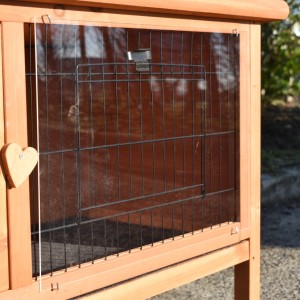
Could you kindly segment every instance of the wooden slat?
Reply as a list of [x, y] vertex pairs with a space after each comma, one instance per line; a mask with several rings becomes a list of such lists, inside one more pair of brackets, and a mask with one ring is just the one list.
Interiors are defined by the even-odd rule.
[[240, 32], [247, 28], [248, 30], [248, 25], [243, 23], [239, 23], [233, 20], [228, 22], [205, 20], [200, 20], [192, 16], [184, 17], [173, 15], [155, 15], [147, 13], [141, 14], [137, 14], [134, 12], [123, 12], [104, 9], [100, 11], [92, 11], [88, 8], [82, 7], [76, 7], [66, 6], [57, 8], [54, 4], [42, 4], [37, 6], [32, 3], [23, 3], [27, 6], [14, 6], [11, 2], [4, 4], [1, 0], [0, 5], [0, 21], [26, 22], [50, 22], [48, 16], [49, 16], [52, 24], [70, 24], [96, 26], [116, 27], [172, 30], [231, 33], [235, 29]]
[[125, 299], [131, 300], [137, 299], [145, 299], [164, 292], [195, 280], [238, 264], [249, 259], [249, 244], [247, 241], [240, 244], [235, 245], [189, 261], [161, 271], [148, 275], [142, 277], [135, 280], [104, 291], [87, 296], [81, 299], [91, 300], [102, 299], [112, 300]]
[[240, 88], [239, 117], [239, 151], [240, 155], [239, 159], [240, 165], [240, 174], [239, 178], [240, 182], [240, 212], [241, 228], [249, 228], [250, 224], [250, 214], [249, 210], [250, 202], [250, 132], [251, 124], [249, 110], [250, 112], [250, 89], [249, 85], [250, 79], [250, 37], [249, 33], [250, 29], [250, 24], [247, 31], [240, 35], [240, 42], [241, 46], [240, 55]]
[[[5, 143], [15, 142], [23, 147], [27, 146], [27, 118], [25, 80], [24, 32], [22, 23], [2, 22], [2, 29], [3, 70], [4, 106], [5, 126]], [[9, 254], [10, 288], [14, 289], [31, 283], [32, 278], [30, 230], [30, 217], [29, 190], [28, 179], [21, 186], [16, 189], [7, 190], [8, 222]]]
[[[234, 222], [232, 225], [214, 229], [205, 232], [187, 236], [184, 238], [178, 238], [174, 241], [170, 240], [166, 240], [164, 244], [159, 243], [153, 247], [144, 247], [141, 252], [139, 249], [133, 250], [131, 254], [126, 253], [122, 254], [118, 257], [114, 256], [108, 257], [107, 260], [99, 260], [92, 264], [81, 265], [81, 269], [77, 267], [66, 272], [62, 271], [57, 273], [52, 276], [44, 276], [42, 283], [42, 292], [39, 293], [38, 281], [31, 285], [17, 290], [0, 293], [0, 300], [13, 298], [25, 300], [38, 299], [56, 300], [57, 299], [67, 299], [118, 283], [160, 269], [186, 260], [198, 256], [239, 243], [239, 235], [232, 232], [235, 227], [240, 225]], [[56, 287], [58, 283], [59, 289], [52, 291], [51, 286]], [[245, 260], [237, 260], [236, 264]], [[175, 282], [178, 278], [172, 278]], [[247, 256], [249, 253], [249, 249], [247, 249]]]
[[157, 0], [142, 0], [128, 1], [126, 2], [122, 0], [41, 0], [20, 0], [27, 2], [33, 2], [59, 4], [63, 4], [101, 7], [106, 8], [113, 8], [127, 10], [137, 10], [151, 12], [159, 12], [168, 13], [189, 15], [205, 17], [213, 17], [231, 19], [263, 21], [284, 19], [288, 16], [289, 10], [288, 6], [284, 0], [238, 0], [240, 1], [232, 0], [184, 0], [167, 0], [163, 1]]
[[251, 65], [250, 70], [250, 118], [251, 122], [250, 143], [251, 152], [250, 161], [250, 260], [235, 267], [235, 281], [236, 299], [251, 300], [256, 300], [260, 298], [260, 170], [260, 155], [261, 145], [260, 141], [261, 117], [260, 82], [260, 54], [261, 56], [260, 47], [260, 25], [251, 25], [250, 34], [250, 41], [251, 45], [250, 58]]
[[[8, 252], [8, 246], [7, 225], [7, 218], [6, 195], [6, 186], [4, 177], [2, 172], [0, 168], [0, 263], [0, 292], [9, 289]], [[2, 42], [1, 27], [0, 23], [0, 149], [4, 144], [5, 140], [4, 139], [4, 125], [3, 102], [3, 88], [2, 81], [3, 83], [2, 72]]]

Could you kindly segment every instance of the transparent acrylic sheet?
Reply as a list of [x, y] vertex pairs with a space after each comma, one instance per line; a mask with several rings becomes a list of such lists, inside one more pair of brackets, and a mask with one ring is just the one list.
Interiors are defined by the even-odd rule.
[[239, 87], [239, 39], [238, 35], [228, 34], [116, 28], [70, 24], [66, 25], [35, 23], [34, 30], [35, 59], [29, 62], [35, 61], [36, 111], [37, 144], [39, 154], [38, 195], [38, 216], [39, 230], [32, 233], [33, 249], [38, 245], [39, 258], [33, 253], [34, 276], [50, 274], [89, 262], [126, 252], [159, 242], [226, 222], [236, 221], [238, 217], [238, 179], [238, 147], [237, 134]]

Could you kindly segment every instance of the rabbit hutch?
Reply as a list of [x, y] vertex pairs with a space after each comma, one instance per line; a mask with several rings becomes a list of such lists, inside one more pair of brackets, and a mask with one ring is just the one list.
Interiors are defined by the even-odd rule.
[[0, 273], [0, 299], [67, 299], [77, 297], [91, 299], [144, 299], [223, 269], [235, 266], [235, 299], [259, 299], [260, 239], [260, 23], [284, 19], [290, 10], [283, 0], [209, 0], [122, 1], [118, 0], [24, 0], [20, 1], [0, 1], [0, 140], [1, 144], [0, 201], [1, 256]]

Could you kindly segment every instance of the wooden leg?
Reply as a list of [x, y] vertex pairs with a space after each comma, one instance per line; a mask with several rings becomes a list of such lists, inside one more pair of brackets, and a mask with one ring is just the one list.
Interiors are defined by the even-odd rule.
[[256, 300], [260, 299], [260, 282], [259, 263], [260, 259], [253, 257], [248, 261], [244, 262], [235, 266], [235, 300]]

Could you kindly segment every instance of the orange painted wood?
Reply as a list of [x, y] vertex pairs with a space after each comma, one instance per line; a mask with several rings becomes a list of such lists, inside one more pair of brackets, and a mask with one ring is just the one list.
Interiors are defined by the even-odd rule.
[[251, 48], [250, 39], [250, 24], [247, 31], [240, 35], [240, 41], [243, 48], [240, 52], [240, 98], [241, 100], [239, 104], [240, 108], [239, 112], [240, 114], [239, 119], [240, 123], [239, 128], [240, 132], [239, 137], [240, 141], [239, 145], [240, 149], [240, 159], [239, 157], [240, 165], [240, 202], [240, 220], [242, 228], [248, 228], [250, 225], [250, 215], [249, 211], [250, 199], [250, 154], [251, 150], [250, 145], [250, 141], [251, 123], [249, 111], [250, 111], [250, 89], [249, 85], [250, 79], [250, 46]]
[[92, 11], [88, 8], [82, 7], [75, 7], [67, 6], [59, 7], [49, 4], [41, 4], [38, 7], [31, 3], [23, 3], [27, 6], [15, 6], [6, 2], [6, 4], [0, 2], [0, 21], [28, 22], [32, 23], [35, 21], [39, 23], [49, 22], [48, 15], [52, 24], [72, 24], [96, 26], [117, 27], [133, 28], [154, 29], [177, 30], [189, 31], [214, 32], [232, 33], [234, 30], [243, 31], [247, 29], [248, 25], [243, 23], [239, 23], [235, 21], [222, 22], [222, 21], [201, 20], [191, 16], [182, 17], [174, 15], [167, 15], [159, 16], [151, 14], [137, 14], [133, 12], [124, 13], [110, 10]]
[[[260, 108], [257, 102], [259, 82], [258, 69], [259, 53], [256, 47], [259, 33], [255, 26], [244, 23], [200, 20], [199, 16], [211, 16], [219, 18], [241, 18], [238, 14], [243, 9], [251, 11], [253, 20], [263, 20], [262, 13], [265, 19], [279, 17], [277, 9], [281, 8], [280, 17], [287, 13], [285, 4], [281, 1], [258, 1], [221, 1], [168, 1], [163, 2], [139, 0], [129, 4], [116, 0], [98, 1], [62, 1], [43, 1], [51, 4], [28, 4], [24, 2], [13, 1], [0, 1], [0, 20], [19, 22], [19, 23], [4, 22], [3, 33], [5, 63], [4, 68], [4, 82], [6, 142], [16, 141], [24, 148], [27, 144], [24, 62], [23, 51], [24, 46], [22, 22], [33, 22], [33, 17], [37, 17], [38, 23], [43, 21], [42, 16], [48, 14], [52, 23], [66, 23], [74, 21], [79, 24], [136, 28], [143, 28], [224, 32], [232, 32], [237, 29], [241, 34], [241, 127], [241, 223], [234, 224], [177, 239], [173, 242], [169, 241], [154, 247], [145, 247], [143, 251], [136, 250], [131, 254], [121, 254], [119, 258], [109, 257], [107, 261], [103, 260], [64, 272], [59, 272], [50, 277], [46, 275], [43, 280], [43, 293], [38, 293], [38, 282], [32, 282], [31, 273], [30, 225], [29, 206], [29, 190], [27, 181], [14, 191], [8, 191], [8, 198], [10, 249], [9, 253], [11, 274], [10, 279], [12, 288], [29, 285], [16, 290], [0, 293], [0, 299], [36, 299], [63, 299], [73, 297], [168, 265], [228, 246], [232, 249], [238, 245], [232, 245], [250, 237], [249, 226], [251, 225], [250, 249], [247, 240], [243, 245], [243, 252], [248, 255], [238, 255], [239, 251], [233, 250], [232, 257], [236, 255], [233, 263], [225, 248], [214, 256], [208, 256], [202, 260], [204, 271], [197, 274], [192, 263], [184, 266], [186, 277], [175, 276], [169, 280], [170, 272], [161, 273], [160, 281], [168, 284], [167, 289], [208, 274], [225, 268], [230, 265], [239, 264], [235, 274], [245, 277], [236, 281], [238, 287], [249, 286], [243, 291], [251, 290], [251, 299], [255, 299], [259, 289], [256, 274], [259, 274], [259, 212], [259, 191], [257, 173], [259, 137], [257, 132], [259, 125], [256, 112]], [[164, 284], [155, 283], [154, 276], [144, 281], [134, 280], [132, 286], [141, 290], [150, 283], [154, 293], [162, 292]], [[83, 7], [71, 7], [54, 6], [57, 2], [73, 5], [85, 5], [106, 7], [100, 10]], [[124, 295], [128, 288], [126, 284], [109, 291], [107, 295]], [[189, 16], [169, 15], [153, 15], [153, 10], [162, 13], [183, 13]], [[144, 10], [142, 13], [129, 12], [125, 14], [112, 9]], [[59, 290], [51, 291], [51, 283], [55, 287], [58, 282]], [[203, 10], [214, 7], [213, 14]], [[134, 297], [135, 293], [132, 289], [129, 295]], [[249, 263], [249, 251], [253, 258]], [[235, 234], [235, 226], [240, 230]], [[250, 19], [249, 15], [245, 15], [245, 19]], [[254, 62], [254, 68], [249, 65]], [[273, 7], [267, 10], [268, 5]], [[157, 4], [157, 10], [153, 8]], [[212, 261], [207, 257], [213, 257]]]
[[260, 171], [260, 163], [261, 159], [260, 155], [261, 143], [260, 145], [261, 138], [260, 134], [261, 124], [260, 76], [261, 72], [260, 67], [260, 60], [261, 50], [260, 39], [261, 33], [260, 25], [251, 25], [250, 34], [251, 49], [250, 54], [251, 67], [250, 68], [250, 86], [251, 90], [250, 105], [250, 113], [249, 113], [251, 122], [250, 143], [251, 150], [250, 163], [250, 209], [250, 260], [235, 267], [235, 294], [237, 300], [243, 299], [247, 300], [248, 299], [253, 300], [260, 299]]
[[118, 299], [126, 299], [130, 300], [137, 299], [145, 299], [150, 297], [167, 291], [200, 278], [233, 266], [242, 261], [245, 261], [249, 259], [249, 242], [246, 241], [241, 243], [206, 255], [198, 258], [193, 259], [187, 262], [182, 263], [171, 268], [168, 268], [123, 284], [117, 286], [82, 298], [88, 300], [105, 299], [109, 300]]
[[[7, 217], [6, 194], [6, 186], [4, 176], [0, 167], [0, 263], [0, 292], [9, 289], [8, 260], [8, 245], [7, 224]], [[0, 23], [0, 149], [5, 142], [4, 137], [4, 123], [3, 104], [3, 100], [2, 67], [2, 42], [1, 27]]]
[[263, 1], [259, 0], [242, 0], [238, 1], [234, 0], [184, 0], [167, 0], [163, 1], [157, 0], [138, 0], [125, 2], [121, 0], [39, 0], [20, 0], [26, 2], [32, 2], [73, 5], [90, 6], [94, 6], [104, 8], [110, 8], [126, 10], [134, 10], [152, 12], [168, 13], [206, 17], [247, 20], [266, 21], [284, 19], [288, 16], [289, 10], [288, 6], [284, 0], [267, 0]]
[[19, 187], [29, 176], [36, 165], [38, 160], [38, 154], [36, 150], [31, 147], [27, 147], [22, 150], [21, 146], [15, 143], [11, 143], [6, 145], [2, 148], [1, 153], [4, 171], [5, 171], [6, 177], [9, 183], [10, 187], [15, 188]]
[[[24, 38], [23, 23], [3, 22], [2, 27], [3, 74], [4, 100], [5, 132], [5, 143], [16, 142], [24, 147], [27, 146], [27, 116], [25, 82]], [[17, 189], [7, 190], [8, 222], [9, 250], [9, 260], [10, 288], [17, 288], [31, 283], [31, 253], [30, 230], [29, 190], [28, 180]]]
[[[0, 293], [0, 299], [11, 299], [12, 297], [24, 299], [66, 299], [90, 292], [140, 275], [166, 267], [209, 252], [239, 243], [239, 235], [232, 233], [232, 228], [239, 224], [232, 224], [226, 227], [213, 229], [206, 232], [188, 236], [184, 238], [178, 238], [174, 241], [166, 240], [164, 244], [158, 243], [153, 247], [145, 247], [142, 251], [138, 249], [134, 250], [131, 254], [126, 253], [122, 254], [118, 257], [114, 256], [108, 257], [107, 260], [101, 260], [97, 261], [93, 264], [82, 265], [81, 268], [75, 267], [67, 272], [61, 271], [56, 273], [52, 276], [44, 276], [42, 283], [42, 293], [38, 292], [39, 287], [37, 281], [28, 286], [17, 290]], [[238, 257], [236, 263], [240, 263], [246, 259]], [[52, 286], [56, 287], [58, 283], [59, 290], [51, 290]], [[176, 284], [176, 278], [174, 278], [174, 284]], [[250, 250], [247, 249], [247, 256]]]

